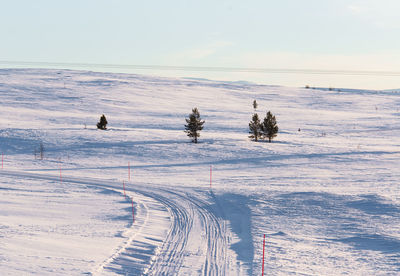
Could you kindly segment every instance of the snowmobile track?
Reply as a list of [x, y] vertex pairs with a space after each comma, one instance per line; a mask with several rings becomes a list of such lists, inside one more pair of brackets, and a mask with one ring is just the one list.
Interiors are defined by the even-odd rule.
[[[206, 202], [184, 191], [176, 190], [173, 191], [146, 184], [144, 185], [130, 186], [127, 192], [137, 193], [161, 203], [170, 213], [170, 227], [165, 238], [155, 256], [155, 260], [144, 266], [142, 272], [149, 275], [174, 275], [188, 271], [182, 271], [187, 253], [187, 245], [189, 241], [194, 219], [201, 220], [201, 231], [205, 235], [206, 243], [198, 243], [198, 252], [205, 252], [205, 256], [199, 256], [199, 262], [204, 261], [199, 266], [198, 273], [202, 275], [223, 275], [227, 270], [228, 259], [227, 255], [228, 247], [228, 242], [226, 232], [227, 230], [221, 219], [216, 216]], [[70, 177], [64, 176], [62, 182], [112, 189], [121, 192], [121, 188], [115, 181], [99, 179]], [[113, 255], [102, 263], [94, 273], [95, 274], [107, 269], [107, 266], [118, 259], [133, 240], [136, 235], [143, 229], [143, 225], [135, 228], [135, 233], [131, 235], [125, 243], [118, 247]], [[58, 176], [38, 173], [10, 171], [2, 171], [1, 173], [5, 175], [26, 178], [42, 179], [55, 181], [59, 181]], [[138, 202], [140, 207], [146, 211], [142, 214], [149, 214], [147, 207], [142, 202]], [[152, 218], [147, 218], [141, 223], [145, 223]]]

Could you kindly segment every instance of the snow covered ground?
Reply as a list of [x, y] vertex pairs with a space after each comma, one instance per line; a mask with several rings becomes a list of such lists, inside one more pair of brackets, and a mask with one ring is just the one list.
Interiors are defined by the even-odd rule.
[[[395, 91], [336, 91], [255, 85], [243, 82], [223, 82], [194, 79], [176, 79], [136, 75], [36, 69], [0, 69], [0, 151], [4, 153], [4, 166], [0, 173], [0, 270], [2, 275], [66, 275], [83, 274], [106, 275], [261, 275], [262, 235], [266, 234], [265, 275], [399, 275], [400, 269], [400, 93]], [[259, 102], [258, 112], [263, 118], [269, 109], [276, 116], [280, 131], [273, 143], [253, 142], [248, 139], [248, 124], [253, 112], [252, 102], [255, 98]], [[184, 119], [196, 105], [206, 123], [198, 144], [191, 143], [183, 131]], [[101, 114], [105, 114], [109, 123], [108, 131], [97, 130], [96, 126]], [[44, 160], [35, 159], [34, 153], [42, 142], [45, 149]], [[210, 165], [214, 184], [209, 188]], [[133, 224], [132, 201], [136, 219]], [[123, 180], [126, 186], [126, 198], [123, 191]], [[129, 182], [128, 163], [131, 169]]]

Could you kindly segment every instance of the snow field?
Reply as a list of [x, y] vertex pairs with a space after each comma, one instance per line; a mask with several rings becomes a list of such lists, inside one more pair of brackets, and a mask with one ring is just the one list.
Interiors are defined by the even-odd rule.
[[[265, 267], [267, 274], [278, 275], [397, 275], [400, 270], [400, 211], [399, 165], [400, 158], [399, 93], [383, 91], [328, 91], [187, 79], [172, 79], [134, 75], [52, 70], [14, 70], [0, 70], [1, 115], [0, 150], [5, 153], [5, 168], [0, 176], [0, 194], [15, 193], [14, 203], [2, 200], [0, 211], [10, 222], [19, 219], [11, 210], [17, 210], [34, 225], [41, 224], [42, 217], [58, 217], [57, 213], [34, 216], [28, 211], [35, 201], [34, 195], [12, 190], [10, 182], [37, 180], [37, 191], [45, 191], [54, 196], [58, 184], [59, 162], [69, 188], [90, 190], [91, 196], [111, 203], [99, 209], [94, 201], [84, 208], [86, 215], [76, 211], [71, 218], [58, 218], [67, 233], [59, 238], [68, 246], [70, 220], [79, 222], [93, 210], [99, 220], [81, 227], [91, 233], [98, 224], [109, 230], [95, 238], [108, 245], [100, 249], [85, 241], [84, 246], [92, 255], [81, 254], [60, 272], [56, 261], [37, 261], [32, 257], [22, 264], [17, 257], [23, 246], [14, 249], [14, 255], [1, 245], [7, 240], [9, 247], [17, 247], [13, 239], [0, 238], [0, 257], [0, 267], [15, 275], [18, 265], [27, 270], [39, 272], [50, 270], [67, 274], [77, 271], [103, 274], [144, 273], [150, 274], [255, 275], [261, 274], [262, 236], [267, 234]], [[280, 130], [274, 143], [253, 143], [247, 138], [248, 126], [253, 111], [252, 102], [255, 98], [258, 103], [260, 117], [269, 109], [276, 116]], [[95, 192], [103, 188], [122, 189], [122, 179], [128, 179], [128, 161], [132, 169], [132, 180], [128, 189], [138, 201], [138, 224], [129, 229], [131, 206], [118, 196]], [[195, 105], [206, 122], [198, 145], [191, 144], [183, 132], [184, 119]], [[62, 212], [64, 204], [78, 204], [81, 195], [79, 190], [54, 207], [54, 212]], [[45, 160], [35, 160], [32, 153], [41, 140], [46, 149]], [[103, 112], [109, 122], [109, 131], [98, 131], [94, 127]], [[56, 256], [50, 244], [30, 256]], [[209, 166], [213, 165], [213, 190], [209, 190]], [[30, 235], [23, 231], [20, 240], [29, 240]], [[38, 235], [44, 235], [49, 225], [38, 230]], [[108, 219], [118, 216], [122, 218], [109, 223]], [[24, 197], [28, 199], [24, 208], [20, 203]], [[8, 226], [14, 231], [18, 228], [16, 223]], [[156, 219], [146, 221], [146, 214]], [[130, 233], [122, 238], [120, 232]], [[85, 235], [83, 230], [76, 235]]]
[[116, 194], [110, 194], [105, 190], [73, 186], [68, 183], [61, 183], [57, 181], [49, 181], [37, 179], [23, 179], [1, 175], [1, 191], [2, 195], [1, 212], [1, 263], [1, 270], [3, 275], [25, 275], [38, 273], [42, 275], [60, 275], [81, 273], [105, 259], [124, 238], [116, 234], [127, 227], [126, 221], [116, 218], [124, 216], [123, 203], [119, 200], [120, 196]]

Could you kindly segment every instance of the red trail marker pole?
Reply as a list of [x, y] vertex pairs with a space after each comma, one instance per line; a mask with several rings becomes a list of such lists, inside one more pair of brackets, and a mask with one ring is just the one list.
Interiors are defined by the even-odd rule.
[[125, 199], [126, 199], [125, 186], [125, 182], [123, 180], [123, 188]]
[[263, 252], [262, 267], [262, 276], [264, 276], [264, 264], [265, 250], [265, 235], [264, 233], [263, 246]]
[[132, 212], [133, 224], [135, 221], [134, 212], [133, 199], [131, 200], [132, 208]]

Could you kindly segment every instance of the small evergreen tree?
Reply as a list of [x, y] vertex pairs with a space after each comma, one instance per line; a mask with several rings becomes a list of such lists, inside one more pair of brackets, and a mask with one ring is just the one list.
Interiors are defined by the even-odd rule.
[[252, 119], [249, 124], [249, 133], [252, 134], [248, 137], [250, 138], [254, 138], [256, 142], [257, 142], [260, 137], [261, 139], [261, 124], [259, 119], [258, 114], [255, 113], [252, 118]]
[[271, 142], [273, 138], [277, 136], [278, 130], [278, 128], [275, 116], [269, 111], [268, 111], [265, 118], [264, 119], [263, 123], [261, 125], [261, 130], [263, 138], [268, 138], [269, 142]]
[[255, 99], [253, 102], [254, 113], [255, 111], [256, 113], [256, 110], [258, 106], [257, 102], [256, 101]]
[[40, 142], [39, 149], [40, 156], [40, 160], [43, 160], [44, 159], [44, 155], [45, 149], [43, 143], [44, 142]]
[[104, 114], [100, 117], [100, 121], [97, 124], [97, 128], [99, 129], [106, 130], [107, 128], [106, 126], [108, 123]]
[[203, 129], [203, 124], [206, 122], [201, 120], [199, 112], [197, 108], [196, 107], [192, 109], [192, 113], [190, 114], [189, 115], [189, 119], [185, 119], [187, 123], [187, 125], [185, 125], [185, 132], [188, 134], [186, 135], [192, 138], [192, 142], [197, 143], [197, 138], [201, 136], [199, 132]]

